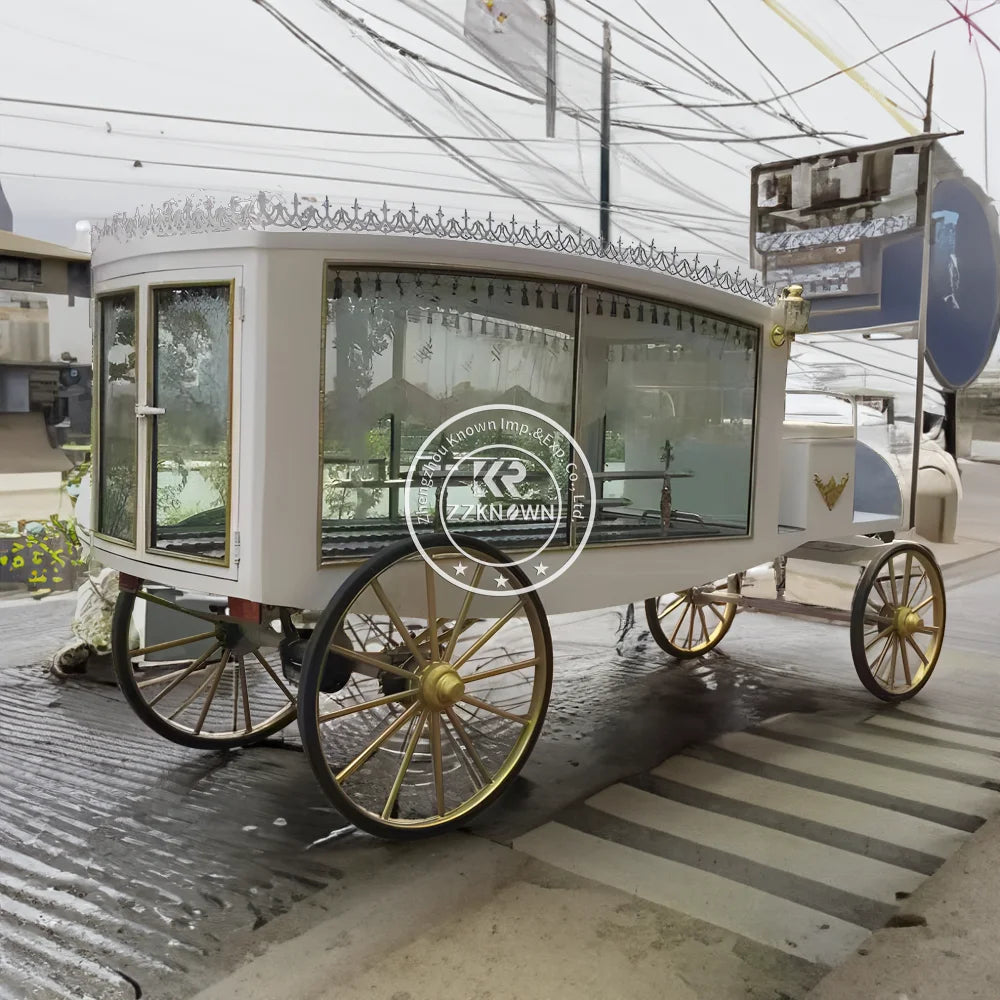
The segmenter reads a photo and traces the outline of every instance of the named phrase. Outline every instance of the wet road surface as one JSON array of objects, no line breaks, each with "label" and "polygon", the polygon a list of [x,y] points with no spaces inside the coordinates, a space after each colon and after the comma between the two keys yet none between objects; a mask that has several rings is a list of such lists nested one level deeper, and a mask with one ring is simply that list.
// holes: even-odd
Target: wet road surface
[{"label": "wet road surface", "polygon": [[[253,947],[252,933],[322,887],[346,881],[393,850],[351,830],[325,802],[299,749],[296,730],[250,751],[198,753],[164,742],[133,717],[115,688],[92,675],[57,684],[38,663],[68,638],[72,601],[0,606],[0,997],[165,998],[186,998],[218,975],[223,954],[231,964],[234,948]],[[741,614],[719,652],[686,664],[674,661],[651,642],[639,607],[635,622],[626,608],[553,620],[556,667],[552,699],[543,736],[513,790],[474,824],[473,833],[508,844],[602,789],[654,768],[683,748],[751,728],[776,715],[824,711],[855,717],[878,707],[853,674],[846,629],[821,623]],[[1000,562],[986,557],[950,572],[947,651],[920,702],[981,721],[998,704],[990,669],[997,645],[982,623],[995,619],[992,603]]]}]

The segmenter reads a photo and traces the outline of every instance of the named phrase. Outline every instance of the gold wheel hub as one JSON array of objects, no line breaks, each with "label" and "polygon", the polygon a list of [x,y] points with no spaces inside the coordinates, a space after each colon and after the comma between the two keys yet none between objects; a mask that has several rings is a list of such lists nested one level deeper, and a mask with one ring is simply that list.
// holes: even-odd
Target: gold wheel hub
[{"label": "gold wheel hub", "polygon": [[924,623],[922,618],[907,606],[902,606],[896,609],[894,627],[896,632],[904,638],[912,635],[923,627]]},{"label": "gold wheel hub", "polygon": [[420,700],[429,708],[439,711],[443,711],[460,701],[464,694],[465,685],[456,668],[449,663],[443,662],[435,662],[428,665],[420,678]]}]

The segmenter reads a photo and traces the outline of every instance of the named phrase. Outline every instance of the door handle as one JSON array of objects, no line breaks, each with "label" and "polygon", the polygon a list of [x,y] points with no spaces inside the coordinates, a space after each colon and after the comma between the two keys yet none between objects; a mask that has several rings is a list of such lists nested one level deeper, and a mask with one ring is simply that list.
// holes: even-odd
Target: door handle
[{"label": "door handle", "polygon": [[144,405],[135,405],[135,414],[139,417],[144,417],[164,415],[166,411],[163,407],[159,407]]}]

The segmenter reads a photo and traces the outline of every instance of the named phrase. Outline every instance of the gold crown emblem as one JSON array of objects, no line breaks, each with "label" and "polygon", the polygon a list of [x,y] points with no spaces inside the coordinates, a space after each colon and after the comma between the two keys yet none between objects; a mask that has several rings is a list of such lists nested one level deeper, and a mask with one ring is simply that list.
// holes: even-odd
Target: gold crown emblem
[{"label": "gold crown emblem", "polygon": [[829,510],[833,509],[843,492],[849,480],[849,474],[845,474],[838,482],[832,475],[825,483],[818,475],[814,475],[814,482]]}]

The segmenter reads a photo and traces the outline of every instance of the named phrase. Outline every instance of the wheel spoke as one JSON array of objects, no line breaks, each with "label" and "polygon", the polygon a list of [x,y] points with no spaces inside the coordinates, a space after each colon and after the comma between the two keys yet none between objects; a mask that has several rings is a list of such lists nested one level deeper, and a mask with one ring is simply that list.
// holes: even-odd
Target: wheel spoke
[{"label": "wheel spoke", "polygon": [[235,666],[235,676],[233,685],[232,714],[232,731],[236,732],[238,728],[238,718],[241,688],[240,675],[242,664],[242,656],[237,656]]},{"label": "wheel spoke", "polygon": [[172,721],[186,710],[196,699],[211,684],[216,672],[214,668],[202,681],[198,687],[168,716],[168,720]]},{"label": "wheel spoke", "polygon": [[419,666],[424,667],[428,663],[399,616],[395,608],[389,600],[377,578],[372,580],[370,585],[385,610],[403,639],[404,643],[417,662]]},{"label": "wheel spoke", "polygon": [[898,596],[896,584],[896,575],[894,569],[894,557],[890,555],[887,564],[887,568],[889,575],[889,580],[893,607],[899,607],[900,603]]},{"label": "wheel spoke", "polygon": [[661,621],[670,613],[676,609],[686,601],[686,594],[681,594],[661,612],[658,612],[658,617]]},{"label": "wheel spoke", "polygon": [[416,715],[419,705],[415,704],[410,706],[345,767],[335,777],[338,783],[342,783],[354,773],[376,753],[389,737],[396,732]]},{"label": "wheel spoke", "polygon": [[531,721],[530,716],[521,716],[483,701],[470,695],[465,695],[461,698],[462,702],[492,713],[498,716],[518,723],[522,725],[528,725]]},{"label": "wheel spoke", "polygon": [[926,570],[922,570],[921,574],[913,585],[907,597],[906,603],[909,604],[910,601],[915,598],[920,591],[922,586],[927,580],[927,575]]},{"label": "wheel spoke", "polygon": [[720,613],[715,603],[711,603],[707,605],[708,609],[712,611],[716,616],[721,623],[725,623],[725,618],[724,614]]},{"label": "wheel spoke", "polygon": [[690,619],[687,635],[687,640],[685,648],[689,650],[693,648],[693,634],[696,616],[696,606],[692,597]]},{"label": "wheel spoke", "polygon": [[890,625],[884,629],[864,646],[866,652],[878,641],[888,636],[892,633],[894,626]]},{"label": "wheel spoke", "polygon": [[[215,652],[222,647],[217,641],[212,647],[195,660],[187,667],[168,676],[173,677],[167,688],[161,691],[148,703],[150,707],[154,707],[159,701],[173,690],[187,677],[196,670],[200,669]],[[138,683],[139,688],[163,682],[167,678],[152,678]]]},{"label": "wheel spoke", "polygon": [[428,630],[432,653],[432,660],[436,661],[440,654],[438,639],[438,625],[436,613],[436,602],[435,581],[436,573],[431,563],[428,560],[425,564],[425,583],[427,592]]},{"label": "wheel spoke", "polygon": [[894,598],[890,599],[888,595],[885,592],[881,580],[875,580],[873,585],[878,592],[883,602],[883,607],[889,607],[896,608],[898,605]]},{"label": "wheel spoke", "polygon": [[413,688],[397,693],[359,703],[334,711],[320,715],[317,720],[321,724],[366,710],[388,705],[411,698],[417,695],[419,689]]},{"label": "wheel spoke", "polygon": [[924,625],[919,627],[914,631],[917,633],[931,635],[936,635],[940,630],[940,626],[933,626],[924,624]]},{"label": "wheel spoke", "polygon": [[902,664],[907,686],[911,686],[912,682],[906,646],[904,642],[899,642],[900,651]]},{"label": "wheel spoke", "polygon": [[873,676],[877,677],[879,673],[886,654],[892,645],[893,637],[891,633],[886,637],[886,643],[882,650],[870,668]]},{"label": "wheel spoke", "polygon": [[467,616],[474,595],[474,589],[478,587],[485,569],[484,564],[479,564],[474,574],[470,588],[467,592],[454,625],[447,647],[442,658],[446,662],[450,662],[454,654],[455,646],[459,635],[464,629]]},{"label": "wheel spoke", "polygon": [[700,620],[703,635],[705,643],[709,642],[711,638],[703,608],[697,605],[697,609]]},{"label": "wheel spoke", "polygon": [[253,653],[255,657],[260,663],[271,678],[284,694],[290,702],[294,704],[296,700],[287,687],[275,672],[273,668],[257,649],[253,649]]},{"label": "wheel spoke", "polygon": [[676,643],[676,638],[681,626],[686,618],[689,611],[692,611],[693,606],[689,603],[685,603],[684,611],[676,624],[673,632],[669,640],[672,646]]},{"label": "wheel spoke", "polygon": [[194,729],[195,735],[200,734],[217,691],[226,666],[227,666],[231,657],[230,649],[225,651],[213,678],[198,720]]},{"label": "wheel spoke", "polygon": [[535,657],[530,659],[517,662],[485,671],[465,675],[461,677],[462,681],[467,685],[474,682],[488,679],[508,673],[530,667],[537,666],[539,658]]},{"label": "wheel spoke", "polygon": [[434,712],[430,720],[430,740],[434,775],[437,816],[443,816],[445,812],[445,802],[443,764],[441,745],[441,718],[440,713]]},{"label": "wheel spoke", "polygon": [[137,658],[152,652],[156,652],[178,647],[214,638],[216,634],[214,630],[203,633],[152,645],[128,651],[130,658]]},{"label": "wheel spoke", "polygon": [[404,753],[394,781],[381,814],[383,819],[389,819],[397,802],[399,793],[413,757],[418,742],[423,732],[429,713],[425,710],[420,715],[407,741]]},{"label": "wheel spoke", "polygon": [[919,646],[911,636],[907,636],[906,640],[919,657],[923,665],[928,666],[929,662],[926,656]]},{"label": "wheel spoke", "polygon": [[496,620],[490,628],[474,641],[475,642],[456,659],[453,665],[457,671],[507,624],[517,613],[523,605],[519,602],[514,605],[502,616]]},{"label": "wheel spoke", "polygon": [[929,596],[920,603],[911,609],[914,613],[918,613],[925,607],[935,599],[933,591]]},{"label": "wheel spoke", "polygon": [[253,726],[249,696],[246,665],[241,655],[239,665],[239,671],[246,728],[246,732],[252,731]]},{"label": "wheel spoke", "polygon": [[[447,707],[445,711],[462,744],[468,753],[470,759],[478,773],[481,788],[489,784],[491,780],[491,775],[481,759],[463,724],[452,707]],[[447,726],[444,731],[448,733]]]},{"label": "wheel spoke", "polygon": [[913,555],[911,551],[907,551],[904,567],[904,573],[902,597],[901,603],[904,605],[908,602],[911,575]]},{"label": "wheel spoke", "polygon": [[373,667],[377,669],[403,678],[410,679],[414,678],[414,673],[396,665],[380,659],[374,655],[331,643],[329,651],[348,659]]},{"label": "wheel spoke", "polygon": [[156,604],[169,609],[214,624],[222,620],[224,616],[201,612],[192,609],[186,608],[144,591],[136,591],[135,597],[143,599],[150,603]]},{"label": "wheel spoke", "polygon": [[892,645],[892,653],[890,665],[890,672],[888,682],[890,689],[895,686],[896,663],[898,648],[898,641],[897,637],[894,633],[890,638]]}]

